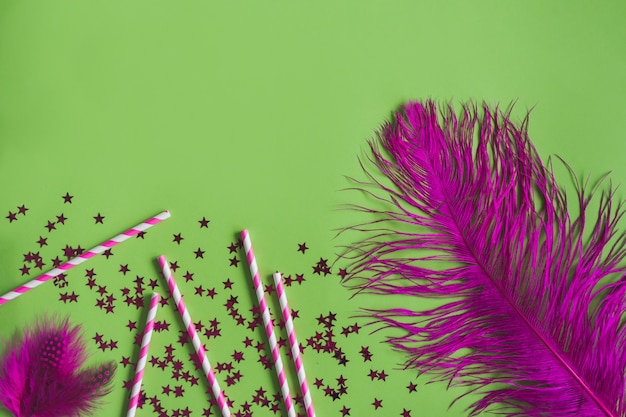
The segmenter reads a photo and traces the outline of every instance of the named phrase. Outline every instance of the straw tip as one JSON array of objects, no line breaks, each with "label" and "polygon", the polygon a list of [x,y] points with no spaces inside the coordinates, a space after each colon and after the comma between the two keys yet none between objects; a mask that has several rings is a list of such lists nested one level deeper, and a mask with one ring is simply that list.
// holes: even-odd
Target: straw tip
[{"label": "straw tip", "polygon": [[159,264],[163,267],[163,266],[167,264],[167,261],[164,255],[162,255],[158,257]]},{"label": "straw tip", "polygon": [[155,218],[161,220],[161,221],[169,219],[171,216],[171,214],[169,210],[164,210],[155,216]]}]

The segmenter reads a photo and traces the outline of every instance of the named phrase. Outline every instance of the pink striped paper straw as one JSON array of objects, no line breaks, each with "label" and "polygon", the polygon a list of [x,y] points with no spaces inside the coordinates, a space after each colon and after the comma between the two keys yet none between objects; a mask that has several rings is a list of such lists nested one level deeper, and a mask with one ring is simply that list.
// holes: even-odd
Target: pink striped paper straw
[{"label": "pink striped paper straw", "polygon": [[157,311],[161,297],[158,293],[153,293],[150,301],[150,305],[145,326],[138,360],[136,366],[136,370],[133,387],[132,387],[128,410],[127,417],[135,417],[140,395],[140,391],[149,348]]},{"label": "pink striped paper straw", "polygon": [[297,339],[290,308],[289,307],[286,294],[282,282],[282,275],[274,272],[273,277],[278,296],[283,317],[287,331],[291,349],[292,355],[297,373],[300,387],[308,417],[315,417],[315,413],[303,363],[301,357],[301,351]]},{"label": "pink striped paper straw", "polygon": [[260,277],[248,230],[243,230],[241,233],[254,286],[255,291],[261,311],[265,329],[267,335],[275,366],[275,369],[277,374],[287,413],[289,417],[296,417],[295,408],[291,398],[288,383],[277,343],[274,330]]},{"label": "pink striped paper straw", "polygon": [[170,290],[189,335],[198,357],[202,363],[202,367],[210,385],[214,396],[222,413],[223,417],[230,417],[231,415],[227,402],[208,359],[204,346],[200,342],[195,326],[185,305],[180,292],[170,269],[169,264],[164,256],[160,256],[158,259],[162,269],[163,275],[167,282]]},{"label": "pink striped paper straw", "polygon": [[93,257],[141,232],[146,230],[153,226],[170,217],[169,211],[165,211],[128,230],[73,258],[56,268],[30,281],[8,293],[0,297],[0,306],[37,287],[47,281],[67,271]]}]

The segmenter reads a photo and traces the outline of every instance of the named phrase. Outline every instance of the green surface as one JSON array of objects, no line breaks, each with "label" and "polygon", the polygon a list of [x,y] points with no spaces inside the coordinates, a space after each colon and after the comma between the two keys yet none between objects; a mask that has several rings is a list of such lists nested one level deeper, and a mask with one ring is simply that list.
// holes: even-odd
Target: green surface
[{"label": "green surface", "polygon": [[[205,339],[213,363],[230,361],[246,335],[263,342],[263,335],[235,325],[222,306],[230,295],[239,297],[239,307],[247,316],[254,303],[245,266],[230,267],[228,247],[242,228],[250,229],[265,282],[273,270],[305,274],[305,283],[288,288],[290,304],[301,313],[295,324],[302,342],[320,330],[316,318],[331,311],[337,313],[337,340],[352,362],[342,368],[332,357],[307,350],[304,357],[311,384],[317,377],[334,386],[341,375],[348,379],[349,392],[336,401],[313,387],[317,416],[340,416],[343,406],[353,415],[399,416],[405,408],[414,416],[462,416],[466,401],[448,409],[449,401],[459,392],[447,392],[445,384],[426,385],[427,379],[397,368],[403,357],[381,343],[386,333],[341,335],[341,328],[355,323],[353,316],[361,306],[385,306],[388,300],[354,299],[339,285],[336,265],[328,277],[313,274],[311,268],[321,257],[332,261],[340,240],[333,240],[335,228],[349,225],[354,217],[336,207],[357,197],[339,190],[349,185],[343,175],[362,177],[357,161],[376,128],[406,99],[473,100],[505,105],[515,100],[518,116],[533,107],[529,131],[542,157],[558,153],[580,174],[599,175],[612,170],[614,183],[624,183],[626,65],[624,7],[621,2],[467,1],[448,2],[402,1],[271,1],[267,2],[165,1],[0,1],[0,176],[4,188],[0,199],[0,292],[4,293],[28,279],[20,273],[24,252],[37,250],[37,238],[49,236],[48,245],[40,250],[47,263],[66,244],[90,247],[166,208],[173,218],[151,230],[143,241],[135,239],[114,250],[115,257],[94,259],[68,274],[69,287],[60,289],[50,283],[1,308],[0,334],[5,337],[44,312],[60,312],[83,324],[88,338],[98,332],[119,341],[118,348],[101,352],[90,339],[94,360],[116,360],[137,355],[127,320],[143,325],[143,313],[120,302],[112,316],[95,307],[96,293],[85,286],[85,268],[95,268],[100,283],[118,291],[138,275],[158,279],[161,293],[167,294],[154,260],[161,252],[182,265],[177,275],[195,321],[221,320],[221,338]],[[272,372],[262,368],[251,350],[240,367],[243,379],[226,390],[238,409],[260,385],[271,395],[277,392]],[[186,388],[184,399],[163,396],[162,386],[172,383],[167,372],[148,367],[145,390],[162,395],[169,410],[189,406],[193,416],[200,416],[208,401],[203,384]],[[97,416],[122,415],[129,394],[121,385],[133,373],[132,367],[120,367],[114,390]],[[172,342],[181,358],[189,353],[174,340],[181,324],[170,305],[160,310],[159,317],[171,323],[170,331],[154,334],[155,353]],[[191,296],[199,283],[219,291],[214,300]],[[4,216],[23,203],[31,210],[12,224]],[[44,224],[63,212],[70,219],[48,234]],[[79,303],[58,303],[59,293],[68,290],[80,294]],[[371,369],[390,374],[385,382],[368,378]],[[365,345],[373,354],[372,362],[364,362],[358,352]],[[254,407],[254,416],[274,415],[268,408]],[[185,239],[179,246],[172,242],[172,234],[181,232]],[[71,205],[63,203],[61,196],[68,192],[76,197]],[[194,271],[196,281],[186,283],[181,274]],[[212,222],[201,230],[197,221],[205,215]],[[199,247],[206,251],[204,259],[195,259],[193,252]],[[297,253],[297,244],[307,241],[308,253]],[[227,278],[235,282],[231,292],[221,287]],[[99,212],[106,216],[103,224],[95,224],[93,218]],[[383,399],[383,407],[374,411],[373,398]],[[128,275],[119,273],[121,263],[132,267]],[[417,382],[417,392],[408,393],[407,384]],[[147,406],[137,415],[157,415]]]}]

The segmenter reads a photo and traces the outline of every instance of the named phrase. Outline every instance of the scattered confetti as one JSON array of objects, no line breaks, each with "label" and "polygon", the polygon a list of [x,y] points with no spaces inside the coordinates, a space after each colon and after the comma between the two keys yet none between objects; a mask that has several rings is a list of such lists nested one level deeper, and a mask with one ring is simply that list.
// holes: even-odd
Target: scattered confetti
[{"label": "scattered confetti", "polygon": [[[207,308],[196,312],[194,325],[209,354],[216,353],[215,372],[234,417],[286,415],[280,393],[271,382],[255,383],[259,375],[268,375],[264,381],[274,380],[274,364],[263,330],[263,322],[246,269],[239,266],[246,259],[241,238],[230,241],[220,236],[197,239],[198,228],[207,230],[211,221],[204,216],[200,219],[177,219],[176,229],[166,235],[162,251],[175,254],[170,261],[170,268],[177,276],[187,303],[201,302]],[[379,364],[386,345],[374,342],[369,333],[343,309],[334,310],[325,303],[293,304],[291,313],[301,340],[302,359],[307,369],[312,397],[317,408],[335,416],[366,415],[370,413],[411,417],[412,401],[419,389],[414,374]],[[54,277],[53,284],[55,311],[85,311],[98,320],[114,319],[91,334],[90,348],[116,359],[121,368],[115,390],[124,390],[127,399],[132,387],[138,349],[141,343],[143,319],[140,315],[153,291],[168,292],[158,270],[146,267],[135,255],[109,249],[103,251],[102,262]],[[159,381],[159,385],[143,387],[137,399],[137,408],[159,417],[219,416],[220,410],[213,398],[185,328],[175,315],[176,307],[171,297],[163,296],[159,302],[161,308],[155,321],[151,352],[146,363],[146,379]],[[101,235],[106,223],[117,221],[106,207],[81,207],[83,200],[66,192],[47,213],[34,206],[22,204],[4,207],[6,231],[27,224],[32,235],[13,270],[26,281],[85,252],[84,245],[65,239],[66,232],[75,224],[86,224],[94,228],[85,230],[86,244],[91,235]],[[290,244],[299,263],[297,271],[284,271],[283,284],[301,297],[321,286],[328,286],[329,291],[341,290],[340,279],[348,273],[329,260],[330,247],[326,253],[314,252],[318,245],[301,240]],[[293,359],[281,311],[271,306],[278,346],[286,367]],[[293,403],[299,417],[306,416],[304,401],[297,387],[297,378],[292,367],[287,369]],[[261,277],[268,299],[277,297],[270,275]],[[405,403],[385,399],[387,393],[403,392],[406,397]],[[138,248],[152,236],[143,231],[136,234]],[[353,384],[371,389],[368,396],[350,389]],[[186,398],[197,392],[207,401],[190,403]],[[110,330],[116,326],[124,333],[125,338]],[[325,363],[323,370],[316,368],[315,363]]]}]

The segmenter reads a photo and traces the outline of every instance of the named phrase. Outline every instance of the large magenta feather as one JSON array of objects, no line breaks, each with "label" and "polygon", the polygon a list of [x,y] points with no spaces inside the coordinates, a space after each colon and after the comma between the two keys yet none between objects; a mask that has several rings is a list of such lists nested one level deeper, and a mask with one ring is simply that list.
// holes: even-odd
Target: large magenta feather
[{"label": "large magenta feather", "polygon": [[[345,282],[362,292],[395,296],[403,307],[368,311],[375,323],[401,330],[401,335],[388,338],[392,345],[408,353],[407,366],[416,368],[457,385],[464,386],[479,395],[469,410],[472,416],[485,410],[512,415],[545,416],[626,416],[625,381],[626,359],[626,331],[623,324],[626,289],[624,278],[625,235],[616,229],[623,212],[622,205],[614,206],[612,190],[603,191],[596,202],[597,214],[590,219],[591,192],[576,181],[577,200],[574,214],[569,213],[565,192],[556,183],[550,167],[543,164],[527,135],[527,119],[519,125],[512,122],[507,112],[465,105],[457,118],[450,105],[440,112],[432,101],[408,103],[379,132],[379,142],[370,142],[372,160],[387,180],[370,173],[371,182],[362,182],[359,189],[375,189],[370,195],[389,204],[387,209],[358,208],[376,216],[374,222],[351,228],[369,232],[348,252],[353,261]],[[406,296],[443,297],[440,307],[424,311],[407,305]]]},{"label": "large magenta feather", "polygon": [[93,411],[99,399],[110,391],[115,364],[108,363],[95,367],[82,369],[87,357],[86,351],[80,333],[80,327],[70,325],[69,321],[46,318],[35,325],[20,332],[7,344],[0,358],[0,401],[16,417],[77,417]]}]

